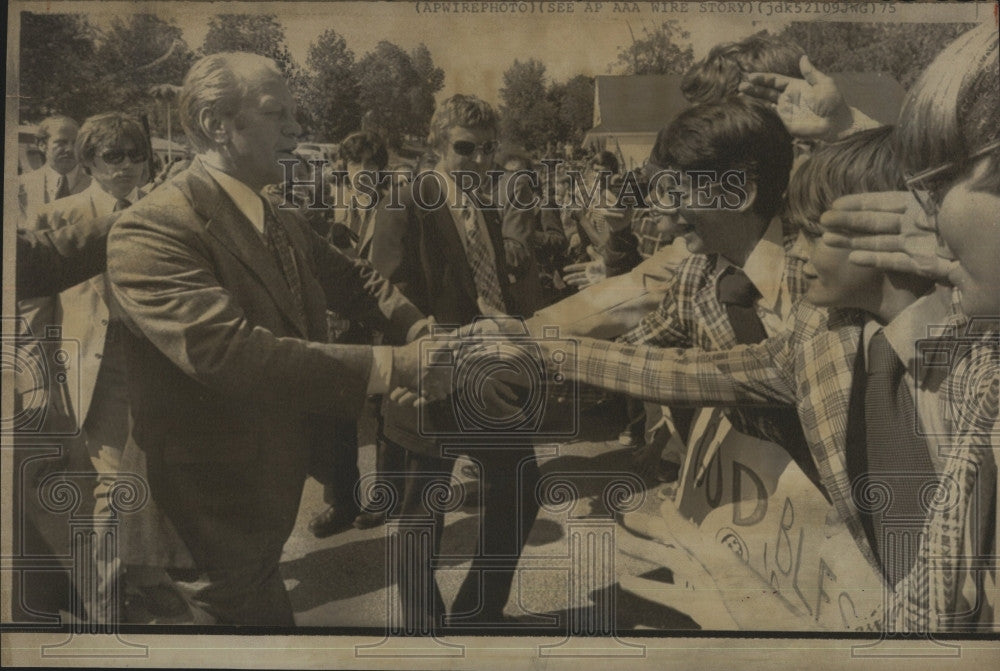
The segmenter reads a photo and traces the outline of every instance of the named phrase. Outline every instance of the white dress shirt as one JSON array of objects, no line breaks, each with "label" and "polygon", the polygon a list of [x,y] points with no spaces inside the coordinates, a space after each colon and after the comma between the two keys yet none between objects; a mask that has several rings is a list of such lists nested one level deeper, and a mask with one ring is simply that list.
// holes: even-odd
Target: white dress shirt
[{"label": "white dress shirt", "polygon": [[[792,301],[788,293],[785,280],[786,265],[786,255],[783,243],[783,234],[780,218],[775,217],[771,221],[763,236],[748,256],[742,268],[747,277],[762,295],[755,303],[755,311],[760,318],[768,337],[776,337],[788,332],[788,321],[792,313]],[[720,261],[717,268],[716,282],[723,271],[731,264],[720,256]]]},{"label": "white dress shirt", "polygon": [[[56,199],[59,180],[61,176],[51,165],[47,163],[39,169],[46,171],[46,176],[45,185],[47,198],[47,202],[51,202]],[[65,175],[67,179],[69,192],[71,195],[76,186],[83,171],[78,163],[74,168]]]}]

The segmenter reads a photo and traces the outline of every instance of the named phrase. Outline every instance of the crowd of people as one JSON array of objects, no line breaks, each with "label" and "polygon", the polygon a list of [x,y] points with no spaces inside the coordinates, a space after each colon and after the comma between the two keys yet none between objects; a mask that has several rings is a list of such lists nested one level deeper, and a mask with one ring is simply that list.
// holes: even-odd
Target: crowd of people
[{"label": "crowd of people", "polygon": [[[50,357],[49,326],[79,344],[79,381],[62,391],[45,379],[18,388],[22,411],[44,406],[44,434],[63,434],[64,463],[91,464],[95,524],[121,519],[117,548],[95,542],[96,589],[88,592],[79,617],[94,622],[140,622],[189,612],[196,623],[294,626],[279,566],[309,475],[323,483],[325,507],[308,526],[318,538],[389,523],[402,633],[427,634],[447,626],[503,627],[520,555],[539,512],[535,433],[465,423],[454,399],[471,393],[489,418],[517,416],[539,392],[499,373],[469,393],[454,366],[427,365],[429,342],[462,357],[505,356],[495,342],[535,334],[543,361],[567,356],[560,370],[595,398],[627,397],[620,442],[637,449],[629,467],[670,481],[686,454],[663,452],[670,435],[692,442],[693,407],[720,405],[736,430],[780,445],[832,506],[885,591],[884,606],[850,626],[897,631],[996,630],[997,435],[1000,219],[1000,85],[997,30],[985,25],[963,35],[938,56],[908,93],[896,126],[882,126],[847,105],[832,79],[814,68],[800,46],[760,35],[715,47],[685,75],[682,90],[691,104],[662,128],[642,171],[626,170],[614,153],[603,150],[576,164],[500,150],[498,115],[483,99],[461,93],[438,103],[422,171],[403,180],[387,175],[389,149],[376,131],[360,131],[342,140],[335,180],[323,198],[284,169],[300,134],[292,95],[273,61],[248,53],[221,53],[197,60],[185,78],[179,111],[196,158],[148,181],[149,142],[139,122],[113,111],[77,123],[66,116],[47,118],[37,132],[47,164],[21,178],[16,280],[25,356]],[[454,603],[447,607],[433,577],[456,457],[465,456],[479,485],[480,542]],[[358,416],[375,408],[376,481],[391,493],[386,503],[360,491]],[[115,482],[128,473],[142,473],[150,498],[143,510],[125,515],[115,508]],[[931,338],[955,352],[950,366],[925,366],[916,344]],[[541,333],[554,325],[578,347],[562,351]],[[443,340],[437,325],[465,326]]]}]

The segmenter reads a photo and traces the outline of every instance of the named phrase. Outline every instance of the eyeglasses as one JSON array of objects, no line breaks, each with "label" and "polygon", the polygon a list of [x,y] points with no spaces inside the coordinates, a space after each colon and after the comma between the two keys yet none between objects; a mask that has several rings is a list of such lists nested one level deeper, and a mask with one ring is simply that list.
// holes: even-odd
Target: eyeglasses
[{"label": "eyeglasses", "polygon": [[961,161],[951,162],[910,175],[905,175],[905,185],[910,192],[918,202],[928,217],[933,218],[937,216],[939,204],[943,197],[940,191],[945,183],[943,178],[972,161],[1000,148],[1000,140],[989,144],[973,153]]},{"label": "eyeglasses", "polygon": [[470,141],[457,141],[453,143],[452,148],[455,153],[461,156],[472,156],[478,149],[484,155],[492,155],[498,149],[499,143],[495,140],[490,140],[478,145]]},{"label": "eyeglasses", "polygon": [[127,152],[123,150],[116,149],[107,151],[101,154],[100,157],[104,162],[110,165],[116,165],[121,163],[127,157],[133,163],[140,163],[148,160],[148,155],[144,150],[138,149],[134,149]]}]

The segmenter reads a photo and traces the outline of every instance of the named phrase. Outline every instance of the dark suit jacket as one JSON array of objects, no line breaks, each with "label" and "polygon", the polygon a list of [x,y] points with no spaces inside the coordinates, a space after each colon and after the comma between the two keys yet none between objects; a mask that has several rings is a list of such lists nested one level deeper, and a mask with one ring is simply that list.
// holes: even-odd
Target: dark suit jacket
[{"label": "dark suit jacket", "polygon": [[58,293],[104,271],[106,266],[106,249],[108,232],[118,213],[104,217],[88,219],[53,230],[34,231],[18,229],[16,252],[16,296],[19,301]]},{"label": "dark suit jacket", "polygon": [[[127,210],[114,226],[108,239],[108,270],[114,293],[135,336],[130,341],[129,369],[134,418],[133,438],[143,450],[167,463],[241,463],[252,470],[261,451],[280,450],[290,460],[304,463],[310,445],[308,415],[313,412],[353,418],[363,406],[372,357],[369,347],[326,344],[326,309],[364,318],[402,342],[409,327],[423,315],[365,262],[352,259],[321,239],[296,214],[278,210],[277,215],[292,242],[301,280],[306,321],[297,316],[290,290],[263,239],[197,159],[191,167]],[[255,492],[252,496],[269,496],[275,492]]]},{"label": "dark suit jacket", "polygon": [[[444,200],[437,179],[417,179],[400,192],[401,208],[383,208],[378,211],[371,251],[371,260],[374,267],[402,291],[424,314],[434,317],[439,325],[465,325],[481,314],[477,304],[477,292],[466,254],[448,203],[434,209],[420,207],[414,200],[413,188],[419,188],[419,203],[435,203]],[[418,452],[437,455],[437,440],[420,434],[417,411],[385,402],[383,406],[386,436],[392,441]],[[512,305],[500,223],[496,210],[483,209],[496,261],[497,273],[507,306]],[[450,399],[431,405],[425,415],[424,429],[453,427]]]}]

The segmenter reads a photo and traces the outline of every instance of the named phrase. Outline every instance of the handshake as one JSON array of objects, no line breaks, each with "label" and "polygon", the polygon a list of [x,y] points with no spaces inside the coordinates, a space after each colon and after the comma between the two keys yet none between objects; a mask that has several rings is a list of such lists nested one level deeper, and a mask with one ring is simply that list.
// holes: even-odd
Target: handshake
[{"label": "handshake", "polygon": [[390,401],[400,405],[418,408],[421,433],[460,435],[467,438],[470,434],[494,437],[501,435],[572,435],[575,431],[577,408],[576,383],[568,368],[575,364],[576,343],[559,337],[557,328],[544,327],[537,336],[530,333],[524,321],[517,317],[481,317],[461,328],[444,327],[432,324],[427,334],[402,347],[394,348]]}]

